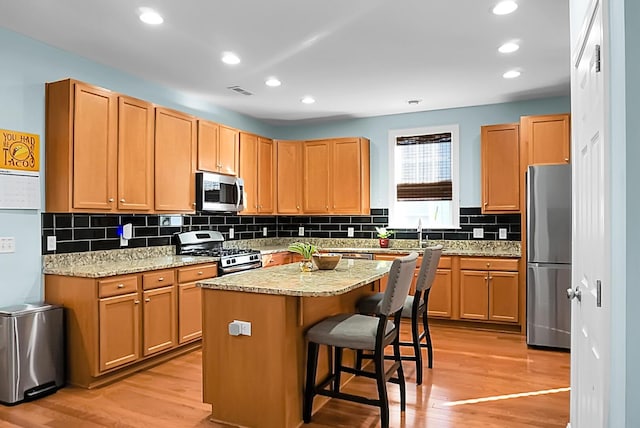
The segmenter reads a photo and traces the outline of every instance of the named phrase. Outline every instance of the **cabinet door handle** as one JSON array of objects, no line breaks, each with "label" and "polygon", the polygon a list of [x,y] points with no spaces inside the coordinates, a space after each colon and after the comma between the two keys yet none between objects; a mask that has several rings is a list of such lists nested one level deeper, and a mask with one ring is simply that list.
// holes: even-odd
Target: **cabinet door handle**
[{"label": "cabinet door handle", "polygon": [[134,304],[136,304],[136,305],[140,303],[140,301],[138,300],[134,300]]},{"label": "cabinet door handle", "polygon": [[114,198],[110,198],[109,197],[108,202],[113,202],[114,200]]},{"label": "cabinet door handle", "polygon": [[121,198],[120,201],[121,203],[125,203],[126,202],[124,198]]},{"label": "cabinet door handle", "polygon": [[149,298],[145,298],[145,302],[149,302],[152,300]]},{"label": "cabinet door handle", "polygon": [[490,276],[487,278],[490,280],[494,279]]},{"label": "cabinet door handle", "polygon": [[192,202],[192,206],[196,206],[196,202]]},{"label": "cabinet door handle", "polygon": [[200,271],[196,273],[199,275],[203,275],[203,273],[204,272]]},{"label": "cabinet door handle", "polygon": [[490,262],[486,263],[487,268],[491,267],[490,266],[490,263],[488,263]]},{"label": "cabinet door handle", "polygon": [[164,277],[159,277],[158,280],[160,282],[164,281]]},{"label": "cabinet door handle", "polygon": [[298,205],[296,206],[297,210],[300,210],[300,206]]},{"label": "cabinet door handle", "polygon": [[566,162],[569,162],[569,158],[564,158],[565,163]]},{"label": "cabinet door handle", "polygon": [[488,204],[488,202],[484,202],[484,203],[485,208]]},{"label": "cabinet door handle", "polygon": [[121,283],[117,285],[117,288],[120,289],[124,288],[124,284],[122,283]]}]

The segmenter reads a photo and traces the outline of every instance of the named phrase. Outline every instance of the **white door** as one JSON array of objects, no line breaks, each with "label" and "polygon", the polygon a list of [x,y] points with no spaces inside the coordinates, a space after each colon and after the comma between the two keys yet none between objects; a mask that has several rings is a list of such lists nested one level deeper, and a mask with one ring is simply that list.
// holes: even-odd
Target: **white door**
[{"label": "white door", "polygon": [[605,131],[604,78],[606,63],[602,62],[602,22],[601,1],[596,1],[585,25],[586,30],[573,57],[572,78],[572,138],[573,161],[573,239],[572,284],[574,297],[572,301],[571,358],[571,426],[577,428],[606,427],[607,413],[609,348],[610,276],[609,209],[610,203],[609,188],[610,178],[608,136]]}]

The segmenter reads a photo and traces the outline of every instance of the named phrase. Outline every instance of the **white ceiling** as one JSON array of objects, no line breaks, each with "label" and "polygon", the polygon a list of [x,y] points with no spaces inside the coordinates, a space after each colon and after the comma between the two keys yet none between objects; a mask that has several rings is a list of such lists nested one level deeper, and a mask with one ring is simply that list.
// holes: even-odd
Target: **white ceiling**
[{"label": "white ceiling", "polygon": [[[496,16],[490,12],[496,0],[109,0],[0,0],[0,25],[7,28],[156,83],[201,96],[220,106],[271,122],[328,118],[360,117],[477,105],[569,94],[570,59],[569,38],[569,0],[516,0],[520,6],[512,15]],[[165,21],[161,26],[148,26],[138,20],[138,7],[152,7],[162,14]],[[496,50],[503,42],[517,39],[522,47],[515,54],[501,54]],[[243,61],[234,67],[220,62],[222,51],[235,51]],[[502,78],[503,73],[513,67],[523,71],[519,78],[508,80]],[[276,88],[265,87],[264,80],[273,74],[284,83]],[[238,94],[226,88],[235,84],[250,92],[252,96]],[[313,95],[318,101],[310,106],[299,103],[304,95]],[[410,98],[423,100],[419,105],[408,105]]]}]

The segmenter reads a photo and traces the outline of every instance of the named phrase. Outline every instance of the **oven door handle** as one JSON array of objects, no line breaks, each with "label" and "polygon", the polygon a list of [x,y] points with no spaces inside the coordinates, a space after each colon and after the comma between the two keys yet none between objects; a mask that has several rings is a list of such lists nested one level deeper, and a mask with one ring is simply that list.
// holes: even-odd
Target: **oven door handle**
[{"label": "oven door handle", "polygon": [[262,267],[262,263],[260,262],[256,262],[256,263],[240,265],[231,267],[227,267],[219,269],[220,273],[224,275],[242,272],[248,270],[260,268]]}]

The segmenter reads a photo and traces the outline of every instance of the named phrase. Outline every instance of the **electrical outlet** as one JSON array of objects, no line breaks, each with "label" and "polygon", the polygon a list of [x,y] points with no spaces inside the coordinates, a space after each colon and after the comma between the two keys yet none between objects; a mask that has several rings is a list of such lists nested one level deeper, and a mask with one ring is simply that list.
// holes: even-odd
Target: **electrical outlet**
[{"label": "electrical outlet", "polygon": [[348,227],[347,230],[347,236],[350,237],[354,237],[354,227]]},{"label": "electrical outlet", "polygon": [[499,228],[499,239],[507,239],[507,229],[505,228]]},{"label": "electrical outlet", "polygon": [[230,228],[229,231],[229,239],[233,239],[234,237],[234,228]]},{"label": "electrical outlet", "polygon": [[251,336],[251,322],[235,320],[228,324],[228,331],[230,335],[235,336],[243,335],[247,336]]},{"label": "electrical outlet", "polygon": [[263,236],[266,237],[268,233],[268,229],[267,227],[263,227]]},{"label": "electrical outlet", "polygon": [[55,251],[57,247],[57,241],[56,236],[47,236],[47,240],[46,244],[47,248],[47,251]]},{"label": "electrical outlet", "polygon": [[15,253],[15,238],[13,237],[0,237],[0,253]]},{"label": "electrical outlet", "polygon": [[483,228],[473,228],[473,238],[482,238],[484,237],[484,233]]},{"label": "electrical outlet", "polygon": [[304,236],[304,227],[302,226],[301,225],[298,229],[298,236]]}]

